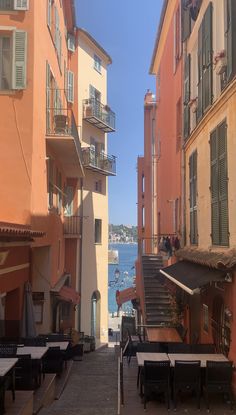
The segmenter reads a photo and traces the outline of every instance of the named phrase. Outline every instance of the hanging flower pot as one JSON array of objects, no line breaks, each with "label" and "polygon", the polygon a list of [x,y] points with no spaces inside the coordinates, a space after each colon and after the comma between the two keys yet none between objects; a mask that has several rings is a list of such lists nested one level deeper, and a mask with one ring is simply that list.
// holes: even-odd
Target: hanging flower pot
[{"label": "hanging flower pot", "polygon": [[196,113],[197,109],[198,102],[198,98],[196,97],[191,99],[190,100],[188,104],[190,108],[193,113]]},{"label": "hanging flower pot", "polygon": [[222,74],[226,71],[227,65],[227,61],[226,54],[225,50],[220,50],[214,57],[214,68],[215,70],[217,75],[221,75]]}]

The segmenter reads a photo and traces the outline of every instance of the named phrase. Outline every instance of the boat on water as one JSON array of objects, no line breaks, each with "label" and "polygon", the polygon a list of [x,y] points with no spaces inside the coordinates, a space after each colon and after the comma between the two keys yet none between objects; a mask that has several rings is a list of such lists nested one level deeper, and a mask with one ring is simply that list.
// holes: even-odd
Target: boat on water
[{"label": "boat on water", "polygon": [[110,265],[119,264],[119,251],[117,250],[108,250],[108,264]]}]

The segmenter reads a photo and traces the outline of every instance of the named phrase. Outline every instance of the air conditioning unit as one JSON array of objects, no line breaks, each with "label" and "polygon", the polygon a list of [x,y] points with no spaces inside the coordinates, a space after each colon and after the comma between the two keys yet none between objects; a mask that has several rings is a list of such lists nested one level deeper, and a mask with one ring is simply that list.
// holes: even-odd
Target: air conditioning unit
[{"label": "air conditioning unit", "polygon": [[25,11],[29,9],[29,0],[14,0],[14,10]]}]

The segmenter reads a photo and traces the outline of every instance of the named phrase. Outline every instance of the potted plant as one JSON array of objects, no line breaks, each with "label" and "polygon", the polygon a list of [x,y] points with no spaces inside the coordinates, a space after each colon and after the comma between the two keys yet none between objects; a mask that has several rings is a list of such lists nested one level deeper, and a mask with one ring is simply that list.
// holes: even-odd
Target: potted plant
[{"label": "potted plant", "polygon": [[188,104],[190,108],[193,113],[196,113],[197,109],[198,102],[198,98],[196,97],[192,98],[191,98]]},{"label": "potted plant", "polygon": [[227,66],[226,51],[224,50],[220,50],[222,51],[217,52],[215,56],[214,57],[214,68],[216,72],[217,75],[219,75],[225,72]]}]

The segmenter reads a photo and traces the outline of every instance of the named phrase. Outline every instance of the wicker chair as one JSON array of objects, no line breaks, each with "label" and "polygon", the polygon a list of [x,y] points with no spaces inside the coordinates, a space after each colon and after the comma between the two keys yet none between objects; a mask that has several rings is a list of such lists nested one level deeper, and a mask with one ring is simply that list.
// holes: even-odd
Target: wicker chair
[{"label": "wicker chair", "polygon": [[187,392],[191,392],[195,391],[197,396],[197,406],[199,410],[200,408],[201,382],[200,361],[190,361],[176,360],[174,368],[173,391],[174,407],[176,410],[177,402],[177,397],[178,393],[183,391]]},{"label": "wicker chair", "polygon": [[206,400],[207,409],[209,410],[209,393],[214,392],[218,394],[221,393],[224,395],[228,395],[230,399],[231,409],[233,408],[234,401],[232,389],[233,362],[229,361],[224,362],[208,361],[206,363],[206,372],[205,383],[203,386],[203,390]]},{"label": "wicker chair", "polygon": [[160,393],[164,394],[168,410],[170,406],[170,361],[161,361],[157,362],[151,361],[144,361],[144,368],[143,373],[141,377],[141,393],[143,396],[144,409],[146,409],[146,403],[150,394],[154,392],[159,394]]}]

